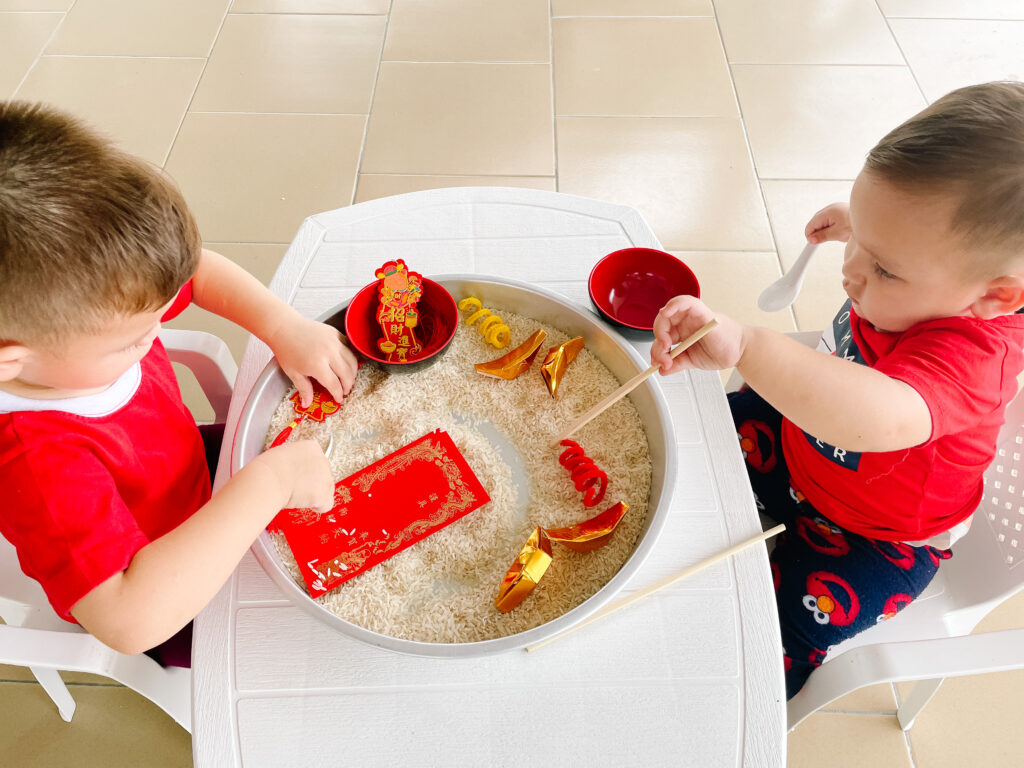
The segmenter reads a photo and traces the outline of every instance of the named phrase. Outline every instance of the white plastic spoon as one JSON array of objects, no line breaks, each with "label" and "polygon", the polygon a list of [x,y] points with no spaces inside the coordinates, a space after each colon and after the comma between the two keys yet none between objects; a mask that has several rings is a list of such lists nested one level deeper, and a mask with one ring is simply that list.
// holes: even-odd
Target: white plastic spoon
[{"label": "white plastic spoon", "polygon": [[757,303],[760,309],[767,312],[775,312],[789,307],[795,300],[801,288],[811,256],[817,248],[816,244],[808,243],[791,269],[780,278],[765,288],[758,298]]}]

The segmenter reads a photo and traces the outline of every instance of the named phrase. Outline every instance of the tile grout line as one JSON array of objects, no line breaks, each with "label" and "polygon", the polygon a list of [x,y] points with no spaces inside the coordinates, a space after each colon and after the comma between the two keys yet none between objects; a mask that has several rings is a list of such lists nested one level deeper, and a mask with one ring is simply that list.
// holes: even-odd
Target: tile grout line
[{"label": "tile grout line", "polygon": [[902,58],[907,69],[926,104],[930,104],[930,101],[924,91],[913,68],[910,64],[905,52],[898,37],[892,28],[889,17],[886,16],[880,5],[878,0],[874,0],[874,4],[886,26],[894,43]]},{"label": "tile grout line", "polygon": [[522,65],[533,64],[538,65],[549,64],[549,61],[535,60],[485,60],[481,59],[465,60],[420,60],[398,59],[388,59],[387,62],[393,64],[420,65],[443,65],[447,66],[456,65],[480,65],[484,66],[495,65]]},{"label": "tile grout line", "polygon": [[367,112],[327,112],[277,111],[245,111],[239,110],[235,111],[227,110],[189,110],[190,114],[197,115],[203,114],[210,115],[231,115],[264,116],[335,117],[342,116],[367,117]]},{"label": "tile grout line", "polygon": [[[729,80],[739,117],[740,124],[747,150],[748,157],[755,176],[757,190],[768,225],[768,229],[779,270],[780,276],[786,273],[781,257],[778,238],[775,232],[775,226],[769,211],[761,178],[753,152],[741,102],[739,97],[734,75],[733,64],[730,60],[717,12],[716,0],[710,0],[713,11],[713,17],[723,57],[729,76]],[[790,323],[795,330],[801,330],[798,324],[793,305],[786,308]]]},{"label": "tile grout line", "polygon": [[282,16],[337,17],[377,17],[390,15],[390,7],[388,13],[328,12],[309,12],[287,11],[274,12],[268,11],[234,11],[229,8],[226,15],[235,16],[259,16],[278,17]]},{"label": "tile grout line", "polygon": [[751,67],[761,67],[765,68],[776,67],[805,67],[828,68],[878,68],[893,69],[907,66],[906,64],[894,63],[895,64],[877,63],[822,63],[793,61],[771,62],[753,62],[735,61],[730,63],[738,66]]},{"label": "tile grout line", "polygon": [[180,136],[181,129],[191,110],[192,104],[199,89],[222,30],[227,18],[230,7],[230,2],[227,7],[216,32],[204,58],[204,63],[188,101],[187,105],[180,118],[170,145],[165,154],[160,167],[166,171],[166,166]]},{"label": "tile grout line", "polygon": [[[905,745],[907,752],[910,768],[916,768],[917,763],[915,757],[913,746],[911,742],[909,730],[902,730],[902,726],[900,726]],[[897,714],[899,708],[903,703],[901,694],[895,682],[890,682],[889,685],[891,686],[893,695],[897,705]]]},{"label": "tile grout line", "polygon": [[[622,119],[637,120],[641,119],[650,120],[723,120],[740,119],[735,115],[697,115],[687,114],[669,115],[615,114],[590,114],[586,115],[557,115],[565,119]],[[256,111],[234,110],[191,110],[192,114],[266,115],[330,116],[366,116],[364,112],[314,112],[292,111]],[[514,175],[540,177],[550,177],[554,174],[465,174],[443,173],[428,174],[420,173],[412,174],[388,172],[369,172],[378,175],[429,175],[433,176],[456,175]],[[546,65],[548,62],[527,62],[527,64]],[[473,62],[460,62],[456,64],[470,64]],[[388,61],[386,63],[401,63]]]},{"label": "tile grout line", "polygon": [[377,88],[381,79],[384,60],[384,53],[390,28],[391,16],[393,10],[394,0],[389,0],[388,10],[384,17],[384,28],[381,40],[377,67],[370,95],[365,117],[363,135],[355,168],[353,182],[348,205],[354,205],[358,195],[360,179],[369,133],[369,129]]},{"label": "tile grout line", "polygon": [[65,22],[69,13],[73,10],[78,0],[74,0],[71,6],[64,11],[60,13],[61,19],[55,27],[48,38],[40,48],[38,53],[22,77],[11,94],[17,94],[39,62],[44,56],[46,50],[52,42]]},{"label": "tile grout line", "polygon": [[626,19],[672,19],[685,18],[690,19],[709,18],[713,18],[715,14],[656,14],[640,15],[636,14],[606,15],[597,14],[593,15],[574,15],[570,14],[556,15],[553,14],[552,18],[581,19],[611,19],[615,20]]},{"label": "tile grout line", "polygon": [[849,709],[827,708],[823,708],[817,711],[825,714],[844,715],[854,716],[858,715],[869,716],[895,716],[897,710],[891,709],[874,710],[866,709]]},{"label": "tile grout line", "polygon": [[558,116],[556,107],[554,45],[554,14],[552,4],[552,0],[548,0],[548,32],[549,54],[549,76],[551,88],[552,142],[553,157],[554,191],[558,193],[560,188],[557,135],[558,137]]},{"label": "tile grout line", "polygon": [[202,60],[206,58],[202,56],[186,56],[152,55],[110,54],[83,54],[61,53],[49,53],[41,55],[41,58],[62,59],[124,59],[128,60],[145,59],[180,61],[178,60],[189,61]]},{"label": "tile grout line", "polygon": [[920,21],[970,22],[980,21],[991,22],[1017,22],[1024,21],[1024,13],[1020,17],[1012,18],[984,17],[980,16],[962,17],[940,16],[900,16],[892,15],[886,16],[886,19],[911,20]]}]

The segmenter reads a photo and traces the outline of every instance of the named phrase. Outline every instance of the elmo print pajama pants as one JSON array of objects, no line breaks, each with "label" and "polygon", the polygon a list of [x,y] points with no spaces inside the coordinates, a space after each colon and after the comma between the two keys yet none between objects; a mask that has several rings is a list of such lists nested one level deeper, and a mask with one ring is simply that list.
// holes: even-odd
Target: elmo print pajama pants
[{"label": "elmo print pajama pants", "polygon": [[829,648],[896,614],[922,592],[934,576],[941,561],[950,557],[950,552],[929,546],[913,547],[903,543],[869,539],[840,528],[814,509],[792,485],[781,447],[781,415],[752,390],[730,393],[729,402],[759,511],[786,525],[787,531],[779,537],[770,559],[780,621],[788,699],[798,692],[812,671],[822,663]]}]

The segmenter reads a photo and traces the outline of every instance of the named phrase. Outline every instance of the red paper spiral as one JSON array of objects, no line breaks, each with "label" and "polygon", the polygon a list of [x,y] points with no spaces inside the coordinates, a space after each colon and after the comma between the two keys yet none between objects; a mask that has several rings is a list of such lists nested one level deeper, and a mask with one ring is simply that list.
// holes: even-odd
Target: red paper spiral
[{"label": "red paper spiral", "polygon": [[571,479],[578,491],[584,493],[583,503],[587,507],[591,507],[599,503],[604,497],[608,482],[606,473],[598,468],[591,458],[587,457],[579,444],[571,440],[563,440],[560,444],[568,447],[560,454],[559,461],[571,474]]}]

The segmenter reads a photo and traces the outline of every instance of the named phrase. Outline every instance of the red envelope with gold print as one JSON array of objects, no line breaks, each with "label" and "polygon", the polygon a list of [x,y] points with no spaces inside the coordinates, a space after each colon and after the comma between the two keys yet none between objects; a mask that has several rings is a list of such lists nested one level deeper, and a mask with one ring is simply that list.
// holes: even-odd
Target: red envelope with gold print
[{"label": "red envelope with gold print", "polygon": [[318,597],[487,503],[490,499],[447,432],[435,430],[381,460],[338,482],[335,488],[335,505],[329,512],[319,513],[309,509],[285,509],[278,514],[268,528],[281,531],[288,541],[312,597]]}]

